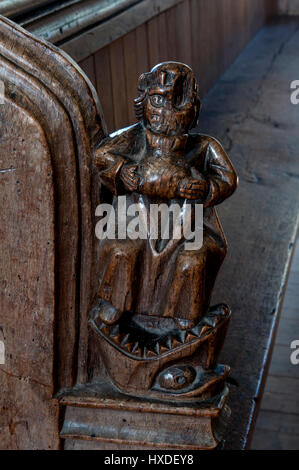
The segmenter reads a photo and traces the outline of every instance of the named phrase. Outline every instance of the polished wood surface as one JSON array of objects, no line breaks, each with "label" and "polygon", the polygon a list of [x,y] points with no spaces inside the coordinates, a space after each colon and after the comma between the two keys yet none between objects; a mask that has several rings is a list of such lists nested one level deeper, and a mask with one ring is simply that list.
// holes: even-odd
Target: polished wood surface
[{"label": "polished wood surface", "polygon": [[[97,382],[86,386],[77,386],[70,395],[66,393],[61,396],[60,403],[66,410],[61,435],[64,441],[64,449],[81,449],[106,450],[116,448],[124,450],[129,448],[134,449],[155,449],[156,451],[170,449],[185,450],[214,449],[225,435],[225,423],[229,420],[230,410],[224,405],[228,391],[227,387],[223,394],[207,404],[199,402],[193,403],[186,403],[179,407],[174,403],[162,403],[155,401],[150,402],[124,395],[118,392],[108,384]],[[177,425],[179,419],[180,425]]]},{"label": "polished wood surface", "polygon": [[[90,181],[91,149],[104,136],[98,99],[78,67],[50,44],[46,45],[1,16],[0,21],[1,62],[0,77],[4,84],[4,104],[0,104],[1,122],[1,199],[3,206],[1,213],[1,326],[5,344],[6,363],[0,366],[1,398],[5,411],[1,416],[1,448],[37,448],[54,449],[59,447],[58,424],[58,407],[52,398],[57,388],[73,384],[77,373],[78,318],[80,307],[89,297],[87,292],[91,266],[89,254],[92,246],[92,230],[89,189]],[[80,187],[81,176],[85,184]],[[80,290],[80,275],[83,282]]]},{"label": "polished wood surface", "polygon": [[[229,368],[217,365],[217,358],[224,340],[230,313],[226,305],[209,306],[215,280],[226,253],[226,241],[214,206],[219,205],[233,193],[237,186],[237,176],[221,144],[209,136],[190,132],[197,123],[201,106],[197,82],[192,71],[187,65],[177,62],[164,62],[138,77],[138,95],[134,101],[137,123],[105,138],[95,150],[94,160],[102,184],[114,195],[113,208],[116,220],[125,219],[126,234],[115,233],[115,225],[99,235],[99,282],[96,300],[89,317],[90,325],[98,337],[89,349],[99,351],[112,382],[123,392],[139,396],[175,400],[201,400],[210,398],[222,392]],[[127,213],[129,205],[138,206],[140,220],[145,220],[145,235],[131,236],[129,229],[132,219]],[[172,212],[173,228],[167,235],[164,227],[159,227],[159,219],[155,223],[151,212],[154,206]],[[188,233],[185,229],[188,223],[194,225],[195,231]],[[203,214],[199,219],[196,210],[202,206]],[[195,230],[200,230],[201,238],[200,242]],[[125,207],[120,205],[125,198]],[[170,217],[170,212],[164,215]]]}]

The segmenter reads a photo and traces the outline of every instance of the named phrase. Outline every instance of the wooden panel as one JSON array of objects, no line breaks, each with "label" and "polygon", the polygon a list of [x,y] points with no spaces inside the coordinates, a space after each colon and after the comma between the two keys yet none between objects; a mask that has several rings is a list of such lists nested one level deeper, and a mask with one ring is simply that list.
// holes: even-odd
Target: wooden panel
[{"label": "wooden panel", "polygon": [[136,121],[134,107],[134,99],[137,95],[137,81],[138,77],[137,66],[137,59],[135,50],[136,38],[136,32],[134,31],[130,33],[123,37],[124,61],[126,84],[127,110],[128,110],[128,123],[132,124]]},{"label": "wooden panel", "polygon": [[215,59],[215,47],[213,47],[213,37],[210,31],[212,24],[210,27],[211,15],[211,8],[209,5],[213,4],[207,0],[203,0],[199,2],[196,0],[191,0],[191,19],[192,47],[192,63],[196,76],[200,78],[200,92],[202,96],[207,91],[208,87],[212,80],[213,75],[215,75],[213,63]]},{"label": "wooden panel", "polygon": [[171,8],[173,9],[169,9],[166,13],[167,33],[168,53],[169,55],[168,60],[178,61],[177,56],[178,58],[177,51],[178,47],[177,46],[176,23],[176,21],[177,17],[175,8]]},{"label": "wooden panel", "polygon": [[[142,0],[119,14],[111,17],[108,21],[102,21],[97,25],[81,32],[81,33],[69,38],[60,45],[74,60],[80,61],[95,53],[100,49],[108,45],[113,41],[122,37],[153,18],[157,17],[161,13],[178,4],[187,0]],[[40,31],[33,28],[33,31],[38,35]]]},{"label": "wooden panel", "polygon": [[[3,334],[6,352],[5,364],[0,367],[0,400],[1,404],[0,423],[1,436],[0,449],[55,449],[59,448],[58,429],[58,408],[51,404],[53,388],[53,334],[55,298],[54,293],[54,223],[52,170],[49,152],[44,135],[38,122],[20,107],[7,100],[0,107],[1,136],[0,145],[1,160],[0,187],[1,216],[0,301],[0,323]],[[38,423],[43,423],[42,433]]]},{"label": "wooden panel", "polygon": [[157,16],[147,23],[147,30],[149,57],[149,67],[150,69],[154,66],[160,62],[159,57],[160,57],[159,40],[159,24]]},{"label": "wooden panel", "polygon": [[111,69],[112,85],[113,103],[115,126],[117,130],[128,125],[128,112],[126,90],[125,66],[124,57],[123,43],[122,38],[118,40],[113,42],[109,47]]},{"label": "wooden panel", "polygon": [[108,47],[102,49],[95,54],[95,64],[96,84],[96,88],[101,100],[101,103],[107,126],[109,133],[115,130],[113,106],[112,82],[111,73],[110,60],[109,49]]},{"label": "wooden panel", "polygon": [[94,87],[95,85],[96,87],[96,77],[94,60],[94,56],[91,56],[85,59],[79,64],[82,69],[86,74],[90,80]]},{"label": "wooden panel", "polygon": [[2,159],[0,177],[0,196],[2,200],[1,238],[5,247],[0,270],[1,300],[0,319],[8,357],[0,372],[1,406],[4,400],[5,413],[1,413],[1,444],[6,448],[59,448],[59,414],[53,395],[58,388],[73,385],[77,374],[79,324],[83,333],[84,322],[79,322],[79,311],[85,320],[90,301],[90,276],[94,257],[91,252],[94,235],[91,217],[90,182],[91,148],[105,136],[96,94],[88,85],[77,65],[50,45],[34,38],[6,19],[0,18],[1,63],[0,76],[5,85],[5,96],[15,105],[0,106],[1,120],[0,146]]},{"label": "wooden panel", "polygon": [[190,5],[188,0],[176,6],[176,32],[177,40],[176,38],[177,51],[177,55],[178,61],[185,63],[192,66],[192,45],[191,28]]},{"label": "wooden panel", "polygon": [[158,26],[159,48],[159,61],[161,62],[168,61],[169,59],[168,45],[167,34],[167,17],[166,13],[162,13],[162,14],[158,16]]},{"label": "wooden panel", "polygon": [[[101,98],[106,119],[110,130],[136,122],[131,100],[136,96],[136,87],[137,77],[143,72],[147,71],[159,62],[170,60],[181,61],[191,66],[200,81],[201,97],[205,94],[231,63],[246,44],[264,22],[269,12],[273,10],[274,0],[185,0],[161,13],[131,32],[94,55],[97,86]],[[94,84],[95,74],[90,56],[86,61],[79,63]],[[111,76],[106,62],[109,54],[111,65]],[[110,83],[112,83],[113,95],[113,101],[111,97]],[[105,55],[105,72],[102,62]],[[127,112],[125,108],[125,100],[127,104]],[[124,96],[126,90],[127,102]]]},{"label": "wooden panel", "polygon": [[148,45],[147,32],[146,25],[143,25],[136,29],[136,53],[137,71],[138,75],[149,69]]}]

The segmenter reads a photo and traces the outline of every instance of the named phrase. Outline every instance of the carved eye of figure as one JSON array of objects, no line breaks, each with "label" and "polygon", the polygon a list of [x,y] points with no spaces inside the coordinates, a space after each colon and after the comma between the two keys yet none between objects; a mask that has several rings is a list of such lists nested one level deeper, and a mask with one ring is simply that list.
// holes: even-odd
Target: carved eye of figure
[{"label": "carved eye of figure", "polygon": [[158,378],[158,382],[161,387],[168,390],[177,390],[190,386],[195,379],[196,375],[195,370],[190,366],[182,365],[184,366],[172,366],[161,372]]},{"label": "carved eye of figure", "polygon": [[155,95],[151,95],[150,98],[151,104],[156,107],[160,107],[164,105],[165,99],[166,98],[162,95],[158,94],[153,94]]}]

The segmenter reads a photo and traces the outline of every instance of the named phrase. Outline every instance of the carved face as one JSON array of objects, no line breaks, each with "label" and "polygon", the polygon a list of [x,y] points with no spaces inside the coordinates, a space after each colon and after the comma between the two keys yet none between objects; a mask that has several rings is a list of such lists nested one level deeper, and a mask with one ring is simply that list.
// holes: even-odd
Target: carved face
[{"label": "carved face", "polygon": [[171,62],[161,64],[155,67],[150,73],[141,75],[139,83],[139,90],[145,92],[143,104],[143,118],[145,127],[156,133],[169,136],[187,133],[194,124],[198,114],[200,104],[197,95],[197,85],[191,69],[183,64]]}]

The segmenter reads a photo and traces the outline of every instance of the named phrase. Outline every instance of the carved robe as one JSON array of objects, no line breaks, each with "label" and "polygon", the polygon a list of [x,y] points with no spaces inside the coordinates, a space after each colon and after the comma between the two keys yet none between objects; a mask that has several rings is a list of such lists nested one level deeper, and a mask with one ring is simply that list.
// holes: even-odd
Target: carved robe
[{"label": "carved robe", "polygon": [[[207,311],[213,286],[219,269],[226,253],[226,241],[214,207],[232,194],[236,186],[237,180],[236,174],[224,150],[216,140],[208,136],[189,134],[178,137],[159,137],[144,129],[140,122],[130,127],[117,132],[104,140],[96,151],[95,162],[100,172],[101,181],[114,195],[114,206],[117,211],[117,198],[121,195],[127,194],[127,204],[138,203],[145,216],[149,215],[149,204],[171,204],[175,202],[181,205],[192,202],[176,196],[174,190],[180,179],[185,176],[195,178],[198,174],[203,175],[208,184],[208,194],[204,201],[192,201],[204,204],[203,244],[199,250],[185,250],[184,237],[166,242],[151,239],[133,240],[129,239],[101,240],[100,256],[101,268],[99,295],[121,312],[173,318],[185,322],[187,327],[193,327]],[[122,166],[129,163],[136,164],[141,177],[140,193],[126,191],[119,177]]]}]

